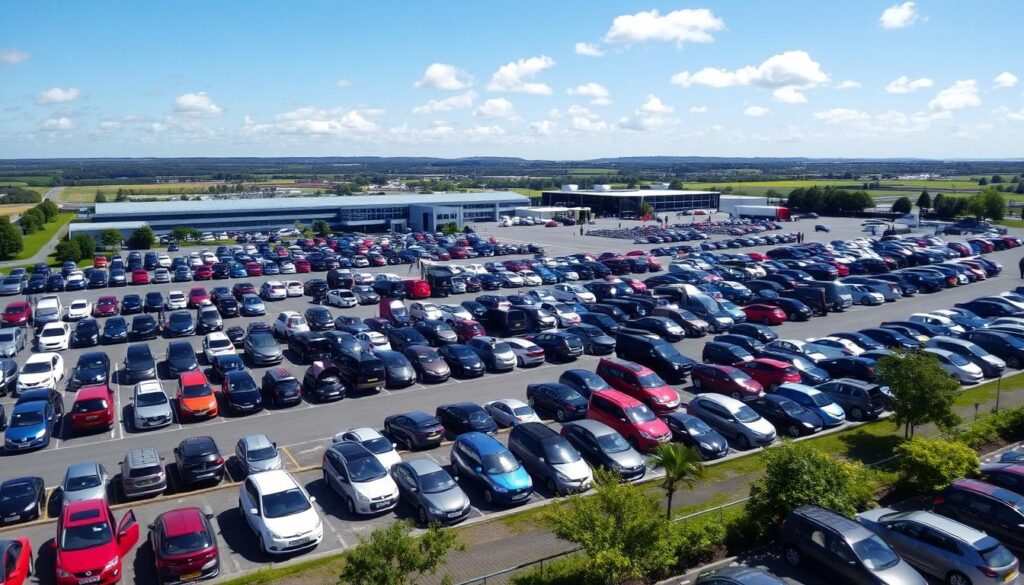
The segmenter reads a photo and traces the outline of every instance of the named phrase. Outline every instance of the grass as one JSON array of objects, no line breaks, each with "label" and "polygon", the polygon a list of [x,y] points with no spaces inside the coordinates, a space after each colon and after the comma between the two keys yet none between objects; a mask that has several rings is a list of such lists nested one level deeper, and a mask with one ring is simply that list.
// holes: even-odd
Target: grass
[{"label": "grass", "polygon": [[332,583],[336,582],[343,566],[345,554],[341,553],[337,555],[331,555],[291,565],[264,568],[252,573],[244,575],[225,581],[222,585],[258,585],[293,582],[300,583]]},{"label": "grass", "polygon": [[44,225],[43,229],[23,237],[23,250],[12,260],[23,260],[28,259],[35,255],[60,229],[70,222],[73,218],[77,217],[77,213],[60,213],[55,221]]},{"label": "grass", "polygon": [[1024,220],[1004,219],[995,223],[1008,227],[1020,228],[1024,227]]},{"label": "grass", "polygon": [[16,214],[20,214],[35,206],[35,204],[10,204],[6,205],[0,205],[0,216],[11,216]]},{"label": "grass", "polygon": [[513,188],[512,191],[532,198],[538,198],[542,196],[542,191],[540,190],[524,188]]},{"label": "grass", "polygon": [[[784,195],[796,188],[808,188],[813,186],[826,187],[824,186],[842,187],[859,190],[865,181],[853,179],[847,180],[822,179],[818,180],[789,180],[738,182],[733,181],[715,182],[683,183],[687,190],[720,190],[730,186],[735,194],[741,194],[763,196],[768,190],[772,189]],[[914,180],[880,180],[879,185],[888,189],[869,189],[868,193],[873,196],[882,195],[909,195],[927,189],[933,194],[951,189],[978,191],[982,188],[974,182],[961,180],[932,181]]]},{"label": "grass", "polygon": [[[97,191],[102,191],[106,196],[108,201],[112,202],[116,196],[118,189],[134,190],[136,197],[157,197],[176,198],[184,194],[191,195],[206,194],[207,187],[220,185],[224,182],[210,181],[199,181],[188,183],[132,184],[119,184],[65,187],[59,197],[61,201],[72,203],[94,203]],[[247,186],[255,186],[264,187],[279,186],[291,188],[303,188],[296,185],[294,179],[287,179],[256,183],[246,183]]]}]

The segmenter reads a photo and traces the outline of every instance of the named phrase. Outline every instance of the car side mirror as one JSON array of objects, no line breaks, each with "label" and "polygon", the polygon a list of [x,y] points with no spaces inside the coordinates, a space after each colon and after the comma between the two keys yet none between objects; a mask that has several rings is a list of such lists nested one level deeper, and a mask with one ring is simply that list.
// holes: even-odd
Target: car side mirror
[{"label": "car side mirror", "polygon": [[309,499],[310,502],[312,503],[316,502],[317,499],[316,496],[310,496]]},{"label": "car side mirror", "polygon": [[473,468],[476,473],[480,473],[482,472],[482,468],[478,466],[477,466]]}]

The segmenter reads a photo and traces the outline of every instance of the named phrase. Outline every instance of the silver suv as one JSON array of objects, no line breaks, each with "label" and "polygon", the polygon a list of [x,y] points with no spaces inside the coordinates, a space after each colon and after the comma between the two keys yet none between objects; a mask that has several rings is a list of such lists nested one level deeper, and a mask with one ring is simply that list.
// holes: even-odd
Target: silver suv
[{"label": "silver suv", "polygon": [[163,493],[167,487],[167,477],[163,463],[164,459],[155,448],[138,448],[128,452],[121,463],[121,486],[125,497],[132,498],[141,497]]}]

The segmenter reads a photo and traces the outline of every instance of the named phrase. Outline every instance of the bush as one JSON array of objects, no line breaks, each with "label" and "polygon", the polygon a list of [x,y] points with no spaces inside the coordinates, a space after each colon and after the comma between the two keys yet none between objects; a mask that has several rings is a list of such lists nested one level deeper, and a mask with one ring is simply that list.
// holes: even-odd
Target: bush
[{"label": "bush", "polygon": [[21,230],[16,226],[10,223],[9,217],[0,217],[0,258],[7,258],[12,257],[19,253],[23,250],[23,242]]},{"label": "bush", "polygon": [[899,213],[910,213],[912,208],[912,203],[908,197],[900,197],[895,200],[891,207],[891,211]]},{"label": "bush", "polygon": [[510,585],[577,585],[587,582],[586,577],[589,561],[585,554],[575,554],[539,565],[526,572],[511,576]]},{"label": "bush", "polygon": [[715,559],[724,548],[726,543],[727,531],[726,526],[717,522],[700,522],[695,520],[675,523],[673,527],[678,565],[678,568],[684,570],[705,564]]},{"label": "bush", "polygon": [[63,240],[56,245],[54,254],[57,260],[62,261],[72,261],[76,263],[84,258],[78,241],[74,239]]},{"label": "bush", "polygon": [[1024,407],[1014,407],[988,416],[974,423],[965,429],[951,434],[955,439],[975,449],[986,445],[994,444],[1001,440],[1007,442],[1013,442],[1024,439]]},{"label": "bush", "polygon": [[977,454],[968,446],[957,441],[949,441],[945,439],[928,439],[920,437],[914,437],[896,447],[895,454],[899,459],[900,483],[920,494],[932,494],[945,487],[955,479],[978,473],[979,461]]}]

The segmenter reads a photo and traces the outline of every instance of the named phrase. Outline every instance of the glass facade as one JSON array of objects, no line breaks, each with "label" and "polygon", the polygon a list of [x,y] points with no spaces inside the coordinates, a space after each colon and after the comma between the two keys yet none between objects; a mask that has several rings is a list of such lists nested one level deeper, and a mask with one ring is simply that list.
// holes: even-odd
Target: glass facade
[{"label": "glass facade", "polygon": [[571,192],[554,191],[542,193],[542,206],[589,207],[597,214],[613,214],[636,213],[642,201],[650,204],[656,212],[667,212],[694,209],[718,209],[720,193],[715,192],[703,193],[663,193],[640,196],[625,196],[609,193]]}]

